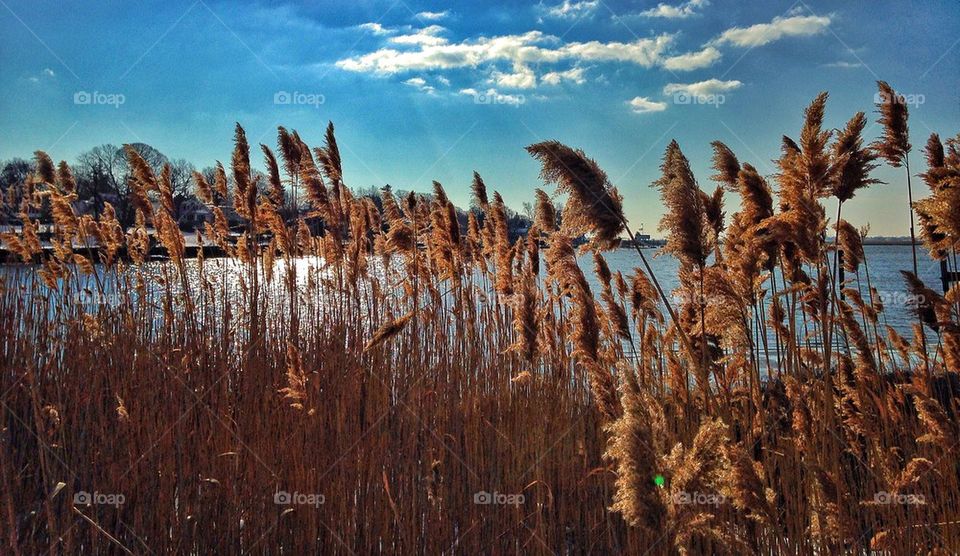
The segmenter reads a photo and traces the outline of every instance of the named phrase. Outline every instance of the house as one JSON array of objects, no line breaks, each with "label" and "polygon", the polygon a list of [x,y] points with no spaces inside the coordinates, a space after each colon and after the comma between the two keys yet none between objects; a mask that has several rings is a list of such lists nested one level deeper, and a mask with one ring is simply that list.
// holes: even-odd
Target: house
[{"label": "house", "polygon": [[213,222],[213,214],[209,207],[208,207],[198,199],[194,197],[186,198],[180,205],[179,210],[178,226],[182,229],[189,230],[194,230],[202,227],[205,222]]}]

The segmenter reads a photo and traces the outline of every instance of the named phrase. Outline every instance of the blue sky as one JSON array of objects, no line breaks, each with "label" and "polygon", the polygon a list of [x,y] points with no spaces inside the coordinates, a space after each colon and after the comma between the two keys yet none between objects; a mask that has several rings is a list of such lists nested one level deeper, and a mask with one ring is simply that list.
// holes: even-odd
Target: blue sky
[{"label": "blue sky", "polygon": [[[653,232],[662,210],[650,184],[657,176],[660,157],[670,139],[676,138],[691,161],[703,188],[710,188],[710,140],[724,140],[741,159],[772,175],[781,135],[798,136],[803,107],[822,89],[830,92],[826,125],[838,128],[859,109],[867,112],[872,123],[875,80],[886,79],[911,102],[911,133],[919,173],[922,147],[931,130],[950,137],[960,131],[960,15],[955,0],[903,3],[867,1],[763,1],[705,0],[671,1],[545,0],[541,3],[386,0],[291,2],[0,0],[0,160],[45,149],[55,158],[68,160],[100,143],[146,142],[171,156],[206,166],[229,158],[234,121],[243,124],[251,141],[275,145],[277,124],[298,130],[308,143],[319,144],[327,119],[336,123],[348,186],[391,185],[427,191],[431,180],[443,182],[455,203],[466,207],[471,171],[476,170],[516,208],[533,197],[539,167],[521,148],[533,142],[553,138],[583,149],[601,164],[624,195],[627,215],[636,226]],[[884,168],[876,176],[890,183],[859,194],[844,212],[857,225],[870,223],[874,235],[903,235],[908,229],[903,172]],[[880,131],[874,124],[865,133],[871,141]],[[728,213],[737,207],[730,197]]]}]

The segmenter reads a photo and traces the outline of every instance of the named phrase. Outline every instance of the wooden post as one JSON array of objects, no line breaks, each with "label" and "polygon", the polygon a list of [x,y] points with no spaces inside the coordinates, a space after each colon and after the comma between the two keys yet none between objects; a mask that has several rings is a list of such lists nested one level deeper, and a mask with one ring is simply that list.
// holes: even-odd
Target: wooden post
[{"label": "wooden post", "polygon": [[940,260],[940,265],[942,288],[945,295],[949,289],[951,278],[948,268],[946,258]]},{"label": "wooden post", "polygon": [[840,294],[840,299],[845,302],[845,296],[843,292],[842,284],[845,278],[844,274],[843,261],[843,251],[838,248],[837,253],[837,260],[838,282],[836,286],[839,290]]}]

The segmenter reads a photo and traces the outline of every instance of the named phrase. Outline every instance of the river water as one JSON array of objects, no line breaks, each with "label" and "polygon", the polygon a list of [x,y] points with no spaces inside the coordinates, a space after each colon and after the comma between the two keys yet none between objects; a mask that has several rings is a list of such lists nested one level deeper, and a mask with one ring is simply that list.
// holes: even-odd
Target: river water
[{"label": "river water", "polygon": [[[911,328],[916,319],[911,310],[912,297],[908,293],[904,280],[899,271],[912,269],[911,247],[907,245],[868,245],[864,247],[872,287],[878,291],[884,306],[881,324],[888,324],[907,337],[912,336]],[[657,255],[658,249],[647,248],[644,253],[661,285],[669,297],[678,286],[678,261],[667,255]],[[633,248],[619,248],[605,253],[605,257],[612,272],[621,271],[625,277],[643,266],[639,256]],[[934,291],[942,292],[939,262],[930,258],[924,249],[918,247],[918,268],[921,279]],[[29,267],[21,265],[0,265],[0,276],[5,276],[10,287],[10,279],[26,282]],[[600,285],[593,271],[592,256],[581,256],[579,262],[595,294],[599,294]],[[240,271],[239,262],[215,259],[208,262],[216,267],[223,263],[228,268],[227,283],[234,283],[229,273]],[[104,276],[108,299],[93,301],[111,303],[119,300],[113,298],[114,290],[109,276]],[[868,299],[866,275],[862,267],[859,273],[860,291],[864,298]],[[147,263],[147,271],[162,274],[164,262]],[[318,260],[313,257],[296,261],[298,268],[317,264]],[[856,287],[858,277],[849,275],[845,277],[850,282],[847,287]],[[91,290],[95,289],[89,276],[80,280]],[[69,295],[81,296],[80,302],[88,302],[83,296],[89,296],[90,292],[82,293],[74,292]],[[276,271],[281,271],[283,262],[277,261]],[[376,272],[376,263],[372,261],[371,271]],[[187,266],[191,266],[196,262],[191,260]],[[26,290],[21,290],[25,295],[29,295]]]},{"label": "river water", "polygon": [[[912,270],[911,246],[907,245],[865,245],[864,249],[869,271],[871,285],[877,290],[883,302],[886,322],[902,334],[912,334],[911,327],[916,320],[910,309],[911,298],[900,270]],[[669,295],[678,285],[678,261],[667,255],[655,256],[658,249],[644,249],[644,253],[663,289]],[[625,275],[632,274],[635,268],[643,266],[639,256],[634,249],[621,248],[605,253],[608,264],[613,272],[620,271]],[[918,274],[928,287],[937,292],[942,293],[939,262],[931,259],[925,249],[918,247]],[[859,274],[862,296],[868,300],[866,274],[861,267]],[[586,274],[593,288],[600,287],[596,278],[591,270]],[[857,276],[846,274],[845,280],[854,280],[847,286],[855,289]],[[587,258],[580,261],[584,270],[592,269],[592,262]]]}]

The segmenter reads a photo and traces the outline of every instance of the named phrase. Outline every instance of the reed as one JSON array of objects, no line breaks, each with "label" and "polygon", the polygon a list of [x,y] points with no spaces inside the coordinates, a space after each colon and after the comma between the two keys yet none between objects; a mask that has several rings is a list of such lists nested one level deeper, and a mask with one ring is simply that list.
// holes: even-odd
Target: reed
[{"label": "reed", "polygon": [[[937,294],[913,272],[903,273],[919,319],[909,339],[885,325],[885,309],[871,282],[860,231],[837,215],[834,237],[850,280],[840,282],[823,203],[831,195],[844,205],[873,180],[874,158],[907,164],[906,114],[884,107],[885,137],[870,150],[862,146],[865,117],[858,113],[837,133],[824,130],[825,92],[806,109],[798,143],[785,136],[778,174],[769,181],[723,143],[713,143],[716,191],[703,192],[676,141],[666,150],[657,186],[664,200],[667,252],[681,260],[681,284],[671,303],[647,264],[627,275],[611,270],[604,255],[628,229],[620,195],[596,161],[556,140],[527,147],[566,206],[537,189],[533,229],[527,238],[510,238],[504,200],[473,173],[474,206],[464,226],[441,183],[429,195],[380,192],[380,205],[350,192],[332,123],[321,147],[311,149],[296,132],[279,127],[276,151],[261,145],[266,171],[254,171],[244,129],[237,125],[229,172],[218,162],[212,181],[195,174],[198,195],[215,215],[195,241],[218,245],[229,258],[187,258],[187,240],[173,221],[169,169],[157,173],[130,147],[137,226],[124,233],[111,206],[98,219],[74,213],[71,168],[38,151],[22,207],[23,229],[0,238],[25,264],[5,267],[0,284],[0,510],[0,542],[5,553],[600,553],[717,554],[952,553],[960,550],[960,489],[957,460],[960,353],[960,289]],[[948,259],[960,238],[960,135],[944,144],[934,135],[926,145],[928,197],[916,203],[923,243],[935,258]],[[45,253],[30,212],[42,204],[52,207],[53,236]],[[739,195],[739,210],[726,217],[724,195]],[[225,214],[233,209],[243,226],[230,230]],[[572,241],[582,234],[589,240],[579,255]]]}]

